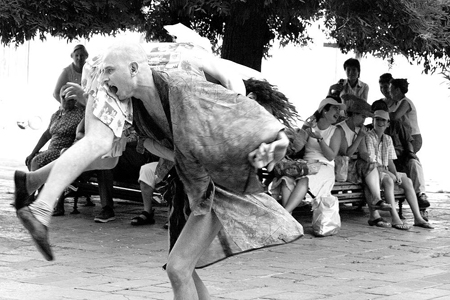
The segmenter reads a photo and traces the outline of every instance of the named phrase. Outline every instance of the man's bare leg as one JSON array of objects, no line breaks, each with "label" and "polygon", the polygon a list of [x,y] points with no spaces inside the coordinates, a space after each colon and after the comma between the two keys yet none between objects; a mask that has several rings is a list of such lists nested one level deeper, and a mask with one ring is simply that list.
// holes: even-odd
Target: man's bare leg
[{"label": "man's bare leg", "polygon": [[197,299],[204,300],[211,299],[203,283],[194,270],[197,263],[203,253],[207,248],[222,227],[220,222],[213,211],[205,215],[196,216],[191,214],[182,232],[169,255],[167,266],[167,272],[172,285],[175,300],[193,300]]},{"label": "man's bare leg", "polygon": [[[25,186],[27,194],[32,194],[42,186],[44,185],[49,177],[51,171],[58,160],[53,161],[41,168],[35,171],[25,172]],[[117,163],[119,157],[113,157],[109,158],[98,158],[93,161],[83,172],[93,170],[112,169]]]},{"label": "man's bare leg", "polygon": [[28,206],[16,197],[15,205],[19,219],[30,233],[38,248],[47,260],[53,260],[53,255],[48,240],[48,229],[54,205],[58,197],[66,187],[82,173],[92,162],[106,153],[111,149],[114,136],[112,131],[92,114],[92,98],[90,98],[86,110],[86,136],[66,151],[55,163],[49,174],[47,183],[39,194],[38,198],[35,202]]}]

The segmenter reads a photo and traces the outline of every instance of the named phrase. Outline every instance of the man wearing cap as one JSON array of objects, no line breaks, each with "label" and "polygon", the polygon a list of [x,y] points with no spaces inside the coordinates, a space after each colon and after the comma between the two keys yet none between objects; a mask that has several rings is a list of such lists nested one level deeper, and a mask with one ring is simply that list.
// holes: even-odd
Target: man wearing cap
[{"label": "man wearing cap", "polygon": [[[411,180],[407,177],[405,173],[397,172],[395,165],[393,160],[397,158],[391,137],[384,133],[389,125],[389,113],[382,110],[375,110],[373,120],[373,129],[369,131],[366,137],[366,144],[371,160],[376,163],[384,190],[387,201],[393,206],[395,202],[394,191],[394,184],[398,184],[405,192],[406,197],[414,217],[414,226],[430,229],[434,228],[425,220],[424,220],[420,213],[416,195]],[[411,227],[401,221],[395,208],[391,208],[392,227],[401,230],[407,230]]]},{"label": "man wearing cap", "polygon": [[[393,207],[381,199],[379,179],[379,175],[375,164],[371,162],[370,157],[365,144],[365,137],[368,131],[364,125],[366,117],[373,116],[370,105],[365,101],[358,99],[347,100],[347,120],[339,123],[337,126],[342,130],[342,140],[340,150],[340,154],[350,158],[349,162],[348,177],[347,181],[357,183],[364,182],[369,189],[372,196],[372,201],[369,201],[369,207],[371,212],[377,209],[389,211]],[[390,227],[390,224],[386,222],[378,216],[375,218],[373,213],[371,213],[369,224],[384,227]]]}]

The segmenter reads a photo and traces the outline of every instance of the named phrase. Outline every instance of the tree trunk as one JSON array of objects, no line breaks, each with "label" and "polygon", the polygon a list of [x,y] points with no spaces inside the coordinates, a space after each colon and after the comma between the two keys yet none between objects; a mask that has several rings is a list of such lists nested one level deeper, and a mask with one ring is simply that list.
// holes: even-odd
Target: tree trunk
[{"label": "tree trunk", "polygon": [[233,7],[229,19],[227,20],[223,39],[221,57],[260,71],[265,46],[270,42],[273,37],[270,31],[263,13],[263,6],[264,1],[258,0],[248,0],[246,4],[240,2]]}]

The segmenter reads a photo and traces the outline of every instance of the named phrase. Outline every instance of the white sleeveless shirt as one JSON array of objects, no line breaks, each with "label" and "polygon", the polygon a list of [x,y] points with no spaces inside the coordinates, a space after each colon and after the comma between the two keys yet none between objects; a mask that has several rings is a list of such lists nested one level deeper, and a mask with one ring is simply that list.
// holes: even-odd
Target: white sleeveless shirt
[{"label": "white sleeveless shirt", "polygon": [[[317,160],[326,164],[334,166],[334,160],[330,161],[324,156],[322,152],[321,147],[317,140],[314,138],[309,137],[307,143],[305,147],[305,152],[304,159],[309,162],[315,161]],[[319,132],[323,138],[323,142],[329,145],[332,137],[337,127],[331,124],[327,129],[321,130],[316,126],[313,128],[315,132]]]}]

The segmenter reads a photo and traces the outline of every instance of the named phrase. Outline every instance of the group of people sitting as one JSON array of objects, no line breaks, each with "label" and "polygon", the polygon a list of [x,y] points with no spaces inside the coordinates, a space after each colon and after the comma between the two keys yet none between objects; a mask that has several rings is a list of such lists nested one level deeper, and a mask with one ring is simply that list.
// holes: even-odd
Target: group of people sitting
[{"label": "group of people sitting", "polygon": [[[330,86],[327,98],[320,102],[318,109],[303,125],[302,131],[296,130],[290,142],[303,141],[305,149],[288,152],[288,158],[294,160],[300,157],[310,164],[321,164],[318,172],[305,176],[294,176],[284,175],[276,178],[272,185],[272,192],[275,197],[279,197],[283,205],[290,213],[303,202],[308,191],[316,198],[330,196],[335,182],[335,158],[344,156],[348,164],[347,182],[362,183],[369,192],[367,196],[370,215],[368,222],[370,226],[391,227],[401,230],[407,230],[411,228],[401,220],[395,207],[394,185],[402,187],[414,217],[414,225],[429,229],[433,228],[428,222],[427,216],[422,214],[420,210],[430,206],[425,193],[425,183],[422,166],[416,154],[420,150],[422,143],[415,106],[405,95],[408,91],[408,83],[406,79],[395,79],[388,73],[381,75],[379,81],[381,93],[386,97],[376,101],[371,105],[367,103],[369,87],[359,79],[361,65],[357,59],[349,59],[343,64],[348,78]],[[390,211],[392,219],[391,223],[381,217],[378,210]],[[372,123],[365,125],[366,117],[372,117]],[[380,196],[383,189],[385,201]]]}]

